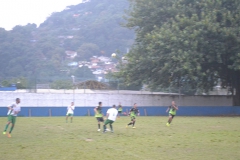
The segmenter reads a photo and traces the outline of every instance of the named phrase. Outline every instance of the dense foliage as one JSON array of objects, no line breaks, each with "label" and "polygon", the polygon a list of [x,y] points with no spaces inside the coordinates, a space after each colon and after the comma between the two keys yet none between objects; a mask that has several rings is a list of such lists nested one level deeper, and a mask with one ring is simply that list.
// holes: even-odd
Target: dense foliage
[{"label": "dense foliage", "polygon": [[215,86],[219,84],[224,88],[228,88],[235,97],[234,104],[240,105],[240,22],[240,4],[238,0],[204,0],[200,1],[194,0],[129,0],[131,4],[128,14],[129,15],[127,27],[134,28],[137,36],[135,44],[128,55],[128,63],[121,72],[119,76],[124,77],[127,84],[147,84],[153,90],[157,88],[167,88],[171,86],[179,88],[184,87],[195,89],[201,89],[206,92],[210,90]]}]

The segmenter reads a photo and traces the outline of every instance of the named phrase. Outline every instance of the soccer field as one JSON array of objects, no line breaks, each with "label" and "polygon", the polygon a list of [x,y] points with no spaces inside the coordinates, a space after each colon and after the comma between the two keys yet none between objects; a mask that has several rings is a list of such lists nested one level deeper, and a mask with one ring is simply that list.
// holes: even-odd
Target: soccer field
[{"label": "soccer field", "polygon": [[[114,129],[114,133],[108,132],[107,133],[97,132],[97,120],[93,117],[74,117],[73,123],[65,123],[65,117],[18,117],[15,128],[12,133],[12,138],[9,138],[5,135],[1,135],[0,142],[1,147],[0,152],[0,159],[7,159],[11,160],[15,159],[22,160],[63,160],[67,159],[72,160],[82,160],[80,159],[91,160],[99,159],[106,160],[122,160],[120,159],[143,160],[178,159],[185,160],[215,160],[224,159],[233,160],[240,159],[240,117],[175,117],[170,127],[165,126],[168,117],[137,117],[136,125],[136,129],[130,128],[125,128],[130,119],[129,117],[120,117],[113,125]],[[1,117],[0,122],[3,131],[7,119],[6,117]]]}]

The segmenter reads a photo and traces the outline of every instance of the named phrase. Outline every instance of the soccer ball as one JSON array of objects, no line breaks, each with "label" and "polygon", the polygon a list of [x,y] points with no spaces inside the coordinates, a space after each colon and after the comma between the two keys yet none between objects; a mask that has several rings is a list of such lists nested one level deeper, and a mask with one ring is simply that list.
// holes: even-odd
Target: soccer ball
[{"label": "soccer ball", "polygon": [[112,53],[111,57],[112,55],[112,57],[116,57],[116,53]]}]

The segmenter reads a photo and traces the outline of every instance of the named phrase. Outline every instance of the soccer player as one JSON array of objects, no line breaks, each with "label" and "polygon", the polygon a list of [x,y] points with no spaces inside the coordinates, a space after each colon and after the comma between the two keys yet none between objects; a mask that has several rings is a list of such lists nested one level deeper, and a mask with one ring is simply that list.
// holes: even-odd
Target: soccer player
[{"label": "soccer player", "polygon": [[3,134],[6,134],[9,124],[12,123],[10,130],[7,135],[8,135],[9,138],[11,138],[11,133],[15,125],[16,121],[17,114],[21,111],[21,108],[19,104],[20,104],[20,98],[16,98],[15,102],[12,104],[8,106],[8,114],[7,112],[8,117],[8,121],[3,132]]},{"label": "soccer player", "polygon": [[104,116],[102,112],[102,102],[97,103],[99,104],[95,109],[94,107],[95,116],[98,122],[98,130],[96,131],[100,131],[101,130],[100,128],[101,126],[100,125],[101,121],[103,124],[104,121],[103,116]]},{"label": "soccer player", "polygon": [[131,122],[129,124],[128,123],[126,127],[127,129],[129,125],[132,125],[132,128],[137,128],[134,126],[136,122],[136,116],[138,115],[139,117],[140,113],[138,109],[137,110],[137,105],[135,102],[133,108],[132,107],[129,113],[129,114],[131,117]]},{"label": "soccer player", "polygon": [[75,106],[74,107],[74,102],[71,102],[71,105],[67,107],[66,121],[67,124],[68,122],[68,118],[70,115],[71,119],[71,123],[72,123],[73,117]]},{"label": "soccer player", "polygon": [[170,124],[172,121],[172,120],[176,114],[176,112],[178,109],[178,107],[175,103],[175,101],[172,101],[172,103],[168,108],[166,111],[167,113],[169,110],[169,118],[167,123],[166,126],[170,126]]},{"label": "soccer player", "polygon": [[113,134],[113,128],[112,123],[114,123],[114,121],[115,121],[118,114],[118,110],[117,110],[115,105],[113,105],[112,108],[108,109],[107,112],[106,116],[107,118],[105,122],[104,121],[103,129],[103,133],[107,131],[106,125],[109,124],[110,126],[111,131]]},{"label": "soccer player", "polygon": [[120,114],[122,113],[123,109],[121,103],[122,102],[119,102],[118,109],[118,116],[120,119]]}]

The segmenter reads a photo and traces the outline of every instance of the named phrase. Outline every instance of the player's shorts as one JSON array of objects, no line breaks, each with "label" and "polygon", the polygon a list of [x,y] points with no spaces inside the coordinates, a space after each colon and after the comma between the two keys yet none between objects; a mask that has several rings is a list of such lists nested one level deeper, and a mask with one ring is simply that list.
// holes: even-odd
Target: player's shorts
[{"label": "player's shorts", "polygon": [[67,113],[66,116],[73,116],[73,113]]},{"label": "player's shorts", "polygon": [[135,116],[131,116],[131,121],[135,120],[137,118]]},{"label": "player's shorts", "polygon": [[123,111],[118,111],[119,114],[123,113],[121,112]]},{"label": "player's shorts", "polygon": [[12,122],[10,123],[15,124],[16,120],[16,116],[8,115],[8,122]]},{"label": "player's shorts", "polygon": [[176,116],[174,115],[170,113],[169,112],[169,116],[171,116],[173,118]]},{"label": "player's shorts", "polygon": [[96,117],[97,121],[100,122],[104,122],[104,121],[103,117]]},{"label": "player's shorts", "polygon": [[107,119],[104,123],[104,125],[110,124],[114,123],[114,121]]}]

